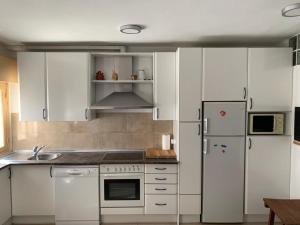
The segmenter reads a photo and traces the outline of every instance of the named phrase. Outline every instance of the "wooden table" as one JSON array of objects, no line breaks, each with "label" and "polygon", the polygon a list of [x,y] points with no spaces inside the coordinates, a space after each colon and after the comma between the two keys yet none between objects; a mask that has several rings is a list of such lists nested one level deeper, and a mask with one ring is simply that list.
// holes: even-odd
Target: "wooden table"
[{"label": "wooden table", "polygon": [[274,221],[275,215],[280,219],[282,224],[285,225],[300,225],[300,199],[271,199],[265,198],[263,199],[264,201],[265,207],[270,208],[269,220],[268,225],[274,225]]}]

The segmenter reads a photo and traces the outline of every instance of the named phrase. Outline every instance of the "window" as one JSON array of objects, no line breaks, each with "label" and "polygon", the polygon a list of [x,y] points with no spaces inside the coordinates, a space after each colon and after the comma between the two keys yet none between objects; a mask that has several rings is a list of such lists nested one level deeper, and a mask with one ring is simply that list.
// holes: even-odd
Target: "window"
[{"label": "window", "polygon": [[0,82],[0,154],[8,152],[10,149],[10,142],[9,123],[9,108],[8,89],[8,83],[4,82]]}]

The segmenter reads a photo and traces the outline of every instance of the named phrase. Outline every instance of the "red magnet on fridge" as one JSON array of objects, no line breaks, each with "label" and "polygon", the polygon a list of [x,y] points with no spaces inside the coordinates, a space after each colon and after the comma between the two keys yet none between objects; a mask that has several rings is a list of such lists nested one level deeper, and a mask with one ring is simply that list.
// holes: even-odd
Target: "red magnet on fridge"
[{"label": "red magnet on fridge", "polygon": [[220,116],[224,117],[226,114],[226,112],[222,110],[222,111],[219,112]]}]

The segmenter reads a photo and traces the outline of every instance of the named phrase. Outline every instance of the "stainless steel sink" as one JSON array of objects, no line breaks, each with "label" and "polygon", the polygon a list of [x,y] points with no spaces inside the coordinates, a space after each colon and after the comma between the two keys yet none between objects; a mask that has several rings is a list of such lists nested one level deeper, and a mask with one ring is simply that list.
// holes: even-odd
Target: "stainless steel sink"
[{"label": "stainless steel sink", "polygon": [[32,156],[27,159],[29,160],[52,160],[56,159],[62,155],[59,153],[41,153],[40,155],[39,153],[37,157]]}]

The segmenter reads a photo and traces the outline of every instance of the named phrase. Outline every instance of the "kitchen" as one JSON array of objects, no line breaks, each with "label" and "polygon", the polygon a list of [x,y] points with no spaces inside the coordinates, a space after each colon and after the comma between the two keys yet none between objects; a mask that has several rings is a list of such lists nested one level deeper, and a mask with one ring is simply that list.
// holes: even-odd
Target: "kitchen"
[{"label": "kitchen", "polygon": [[[39,34],[39,23],[32,24],[30,20],[39,16],[28,14],[31,7],[36,7],[42,12],[60,16],[67,8],[75,10],[68,17],[78,22],[77,29],[83,21],[73,16],[94,11],[90,6],[106,6],[110,12],[112,5],[122,15],[121,5],[99,1],[89,0],[90,5],[76,1],[73,6],[66,1],[37,3],[32,0],[28,5],[22,3],[16,10],[25,17],[26,36],[22,29],[16,33],[11,32],[4,23],[0,23],[0,36],[10,41],[3,41],[0,60],[0,172],[0,225],[19,224],[25,225],[40,224],[72,225],[121,224],[189,224],[220,223],[267,224],[270,209],[265,207],[263,198],[286,199],[300,199],[299,145],[300,141],[299,84],[300,44],[296,18],[288,18],[292,6],[298,9],[296,4],[278,1],[268,11],[273,22],[264,21],[266,26],[278,23],[287,28],[285,32],[280,26],[274,30],[276,38],[270,38],[263,32],[264,38],[246,39],[228,36],[226,40],[212,38],[208,41],[193,41],[175,32],[176,40],[168,39],[173,30],[160,31],[161,41],[151,36],[152,27],[145,21],[145,25],[134,24],[116,25],[117,29],[101,28],[108,32],[94,40],[92,36],[87,40],[89,32],[76,36],[59,33],[60,27],[47,27]],[[214,7],[207,0],[202,3],[191,0],[185,11],[192,12],[194,6]],[[18,2],[2,0],[7,10],[1,10],[4,18],[12,18],[7,14]],[[258,8],[258,3],[248,1],[246,6],[237,5],[244,13]],[[230,11],[234,5],[232,0],[228,5],[219,3]],[[184,6],[178,2],[172,7],[175,11]],[[58,19],[41,16],[43,21],[55,21]],[[10,25],[21,26],[19,20],[12,20]],[[61,4],[62,10],[55,11],[57,4]],[[46,38],[43,32],[54,32]],[[64,24],[74,24],[71,20],[65,20]],[[98,15],[113,20],[110,15]],[[162,8],[167,7],[168,3],[161,3]],[[158,6],[160,2],[147,5]],[[123,22],[118,16],[118,23]]]}]

